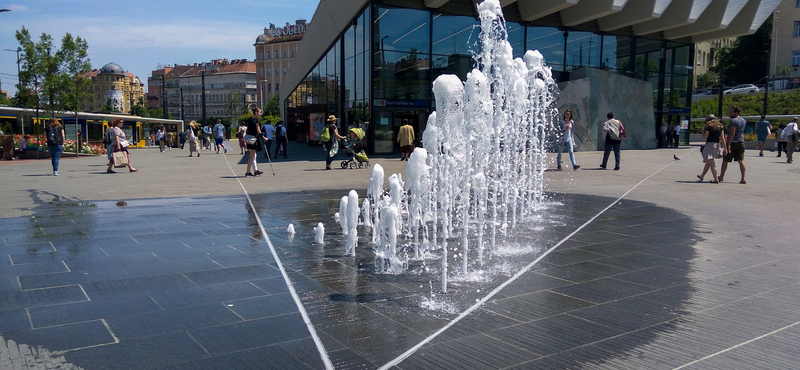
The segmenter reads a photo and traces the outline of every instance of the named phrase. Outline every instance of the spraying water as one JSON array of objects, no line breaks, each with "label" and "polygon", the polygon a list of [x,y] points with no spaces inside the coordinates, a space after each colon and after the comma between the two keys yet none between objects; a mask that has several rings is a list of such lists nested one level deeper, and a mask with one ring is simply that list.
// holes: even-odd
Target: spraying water
[{"label": "spraying water", "polygon": [[[545,144],[546,132],[557,118],[554,96],[557,90],[551,71],[538,51],[527,51],[522,59],[514,59],[511,46],[507,40],[506,26],[499,0],[486,0],[478,5],[481,26],[474,54],[475,67],[463,82],[455,75],[440,75],[433,84],[437,110],[430,115],[423,136],[424,148],[417,148],[408,160],[405,183],[399,173],[389,176],[389,192],[384,189],[384,171],[380,165],[375,165],[370,179],[367,197],[362,204],[365,223],[372,228],[372,240],[381,271],[395,272],[406,264],[398,255],[398,238],[406,237],[413,238],[414,258],[419,258],[423,252],[441,251],[441,290],[446,293],[448,276],[452,273],[467,275],[470,268],[481,269],[491,252],[496,252],[498,239],[507,235],[521,222],[533,216],[538,204],[544,200],[543,175],[547,166]],[[448,270],[449,259],[458,259],[460,267],[452,271]]]},{"label": "spraying water", "polygon": [[322,222],[319,222],[317,226],[315,228],[314,226],[315,238],[315,243],[320,244],[324,244],[324,239],[325,231],[324,226]]}]

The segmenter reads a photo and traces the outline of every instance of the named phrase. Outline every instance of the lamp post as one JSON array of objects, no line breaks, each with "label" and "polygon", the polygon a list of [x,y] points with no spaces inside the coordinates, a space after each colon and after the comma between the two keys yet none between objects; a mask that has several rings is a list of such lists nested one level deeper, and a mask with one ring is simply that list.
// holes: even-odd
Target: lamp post
[{"label": "lamp post", "polygon": [[206,92],[205,87],[205,70],[201,71],[201,93],[202,115],[202,124],[205,125],[206,117],[206,100],[205,96]]},{"label": "lamp post", "polygon": [[[777,35],[778,19],[779,11],[775,11],[773,14],[772,44],[774,48],[774,53],[771,49],[771,54],[770,61],[768,64],[768,69],[765,83],[762,114],[765,116],[767,115],[768,105],[768,96],[769,92],[770,74],[773,78],[773,81],[776,73],[775,69],[777,68]],[[773,65],[775,66],[773,69]]]}]

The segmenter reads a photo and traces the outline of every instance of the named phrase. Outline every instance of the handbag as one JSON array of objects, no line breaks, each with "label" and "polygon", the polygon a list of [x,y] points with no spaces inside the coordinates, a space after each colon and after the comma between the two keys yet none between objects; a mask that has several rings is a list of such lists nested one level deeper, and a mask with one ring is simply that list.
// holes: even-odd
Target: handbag
[{"label": "handbag", "polygon": [[117,167],[125,167],[128,165],[126,153],[121,151],[119,152],[114,152],[113,155],[114,166]]},{"label": "handbag", "polygon": [[246,144],[253,145],[255,145],[257,140],[258,139],[254,136],[250,135],[245,135],[245,140]]},{"label": "handbag", "polygon": [[130,146],[130,142],[128,140],[122,139],[124,140],[120,140],[120,145],[122,148],[126,148]]}]

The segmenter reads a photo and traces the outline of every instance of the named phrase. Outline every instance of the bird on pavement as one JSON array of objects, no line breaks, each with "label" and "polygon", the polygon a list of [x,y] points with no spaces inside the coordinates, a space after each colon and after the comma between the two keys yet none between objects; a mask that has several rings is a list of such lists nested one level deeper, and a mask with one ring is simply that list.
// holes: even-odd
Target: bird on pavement
[{"label": "bird on pavement", "polygon": [[674,160],[680,160],[680,158],[679,158],[675,155],[673,155]]}]

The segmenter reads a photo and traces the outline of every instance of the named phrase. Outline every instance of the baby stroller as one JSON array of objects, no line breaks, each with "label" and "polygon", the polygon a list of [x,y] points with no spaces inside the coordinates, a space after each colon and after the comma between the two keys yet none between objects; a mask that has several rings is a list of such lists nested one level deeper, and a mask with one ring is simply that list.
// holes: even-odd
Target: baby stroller
[{"label": "baby stroller", "polygon": [[369,168],[370,164],[369,159],[362,147],[361,143],[365,135],[363,129],[359,128],[351,128],[347,139],[342,140],[342,146],[350,159],[341,162],[341,168],[345,169],[349,166],[351,169],[362,168]]}]

